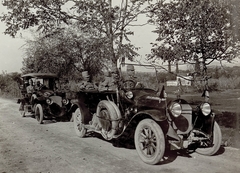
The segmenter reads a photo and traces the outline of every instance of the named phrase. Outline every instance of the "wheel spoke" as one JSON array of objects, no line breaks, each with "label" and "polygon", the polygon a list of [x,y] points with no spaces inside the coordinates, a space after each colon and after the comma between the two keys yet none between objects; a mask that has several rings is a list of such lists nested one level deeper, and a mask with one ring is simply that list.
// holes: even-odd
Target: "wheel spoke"
[{"label": "wheel spoke", "polygon": [[145,141],[145,137],[141,136],[140,135],[139,141],[140,143],[144,143]]},{"label": "wheel spoke", "polygon": [[151,146],[155,151],[157,147],[156,146],[154,143],[151,143]]},{"label": "wheel spoke", "polygon": [[151,144],[149,147],[150,155],[154,154],[155,152],[154,146],[153,148]]},{"label": "wheel spoke", "polygon": [[140,134],[142,138],[146,139],[147,137],[144,133],[144,129],[141,134]]}]

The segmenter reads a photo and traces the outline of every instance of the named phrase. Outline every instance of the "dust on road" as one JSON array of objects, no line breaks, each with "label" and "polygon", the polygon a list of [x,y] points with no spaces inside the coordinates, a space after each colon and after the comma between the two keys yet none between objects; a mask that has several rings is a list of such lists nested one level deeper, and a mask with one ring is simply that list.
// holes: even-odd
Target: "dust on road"
[{"label": "dust on road", "polygon": [[240,168],[239,162],[240,158],[240,150],[232,148],[222,148],[218,155],[214,156],[202,156],[195,153],[189,154],[184,151],[180,152],[170,152],[166,154],[165,161],[157,165],[148,165],[142,162],[134,149],[121,148],[113,146],[111,142],[93,136],[85,138],[78,138],[75,134],[72,122],[59,122],[49,121],[41,125],[33,118],[29,117],[21,118],[18,109],[19,105],[12,101],[0,98],[0,173],[6,173],[12,172],[41,173],[49,172],[54,173],[96,173],[119,172],[123,173],[136,172],[144,173],[151,172],[185,173],[200,172],[208,173],[221,172],[225,173],[238,172]]}]

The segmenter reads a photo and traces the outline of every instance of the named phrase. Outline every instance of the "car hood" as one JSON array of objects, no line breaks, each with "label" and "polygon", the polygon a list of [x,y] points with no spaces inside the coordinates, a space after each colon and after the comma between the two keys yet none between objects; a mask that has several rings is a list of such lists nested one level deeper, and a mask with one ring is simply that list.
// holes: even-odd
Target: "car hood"
[{"label": "car hood", "polygon": [[160,96],[159,92],[149,89],[142,89],[140,90],[134,90],[132,91],[134,96],[134,101],[137,106],[142,107],[156,108],[163,107],[167,104],[165,104],[166,99],[164,98],[160,98]]},{"label": "car hood", "polygon": [[54,94],[54,91],[50,90],[41,90],[36,93],[40,96],[47,97],[48,97]]}]

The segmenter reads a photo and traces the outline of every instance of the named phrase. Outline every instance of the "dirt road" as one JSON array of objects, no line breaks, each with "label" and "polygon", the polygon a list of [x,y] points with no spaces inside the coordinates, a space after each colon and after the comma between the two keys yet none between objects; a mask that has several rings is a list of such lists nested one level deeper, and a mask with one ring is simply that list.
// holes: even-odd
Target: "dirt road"
[{"label": "dirt road", "polygon": [[155,172],[172,173],[198,173],[202,172],[207,173],[232,173],[239,172],[240,168],[240,150],[232,148],[221,148],[221,151],[215,156],[202,156],[196,153],[188,154],[185,152],[170,152],[166,154],[166,160],[162,163],[154,166],[143,163],[138,156],[135,149],[131,149],[115,147],[111,142],[105,141],[96,137],[78,138],[75,134],[73,127],[73,123],[69,122],[55,122],[49,121],[42,125],[38,124],[36,120],[30,117],[21,118],[18,109],[19,105],[12,101],[0,98],[0,173],[20,172],[33,173],[80,173],[119,173],[117,172],[126,173],[139,173]]}]

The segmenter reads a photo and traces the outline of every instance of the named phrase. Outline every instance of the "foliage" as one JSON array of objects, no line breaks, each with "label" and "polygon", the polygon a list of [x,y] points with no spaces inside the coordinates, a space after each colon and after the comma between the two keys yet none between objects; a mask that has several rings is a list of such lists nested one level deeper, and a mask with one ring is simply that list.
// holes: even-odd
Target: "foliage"
[{"label": "foliage", "polygon": [[99,72],[102,67],[102,57],[107,53],[102,50],[102,45],[104,45],[104,40],[98,39],[94,39],[90,36],[81,33],[77,33],[72,29],[67,30],[60,30],[56,33],[47,37],[39,35],[33,40],[28,40],[27,45],[25,49],[26,57],[23,62],[24,64],[22,71],[25,73],[36,72],[50,72],[58,74],[59,77],[70,77],[75,78],[79,77],[80,72],[86,70],[90,72],[90,74],[95,75]]},{"label": "foliage", "polygon": [[[137,48],[131,44],[128,36],[134,33],[129,29],[129,25],[134,22],[139,14],[146,13],[147,9],[141,8],[147,0],[135,1],[122,0],[115,5],[111,0],[72,0],[74,1],[65,0],[4,0],[2,4],[8,8],[8,13],[4,14],[0,17],[7,27],[4,34],[8,34],[14,37],[21,29],[26,29],[35,27],[39,31],[48,36],[53,34],[54,32],[68,27],[77,26],[76,32],[79,32],[90,37],[88,44],[93,43],[91,51],[95,51],[94,49],[100,46],[102,51],[105,53],[105,56],[100,56],[101,60],[105,60],[105,64],[110,63],[116,65],[118,58],[125,57],[131,59],[138,55],[136,52]],[[41,57],[34,57],[28,55],[29,61],[24,63],[28,67],[27,63],[31,64],[34,59]],[[69,11],[66,10],[66,6],[70,7]],[[88,56],[92,56],[91,52]],[[95,56],[92,58],[100,58]],[[86,40],[80,40],[84,42]],[[91,62],[92,59],[88,61]]]},{"label": "foliage", "polygon": [[19,96],[20,93],[18,87],[18,83],[20,78],[20,74],[18,73],[12,73],[8,74],[6,73],[2,73],[4,74],[0,74],[0,95],[4,95],[5,94],[9,96],[13,96],[15,97]]},{"label": "foliage", "polygon": [[169,62],[181,61],[190,63],[194,61],[199,65],[201,62],[201,74],[205,73],[207,69],[207,65],[211,64],[214,60],[221,61],[225,60],[229,62],[238,55],[239,45],[239,28],[236,27],[240,20],[240,16],[235,17],[237,8],[233,6],[234,3],[216,0],[173,0],[168,2],[160,1],[157,7],[153,9],[149,22],[157,26],[155,32],[158,36],[156,40],[157,42],[152,44],[152,52],[149,57],[153,62],[160,58],[164,61],[171,61]]}]

